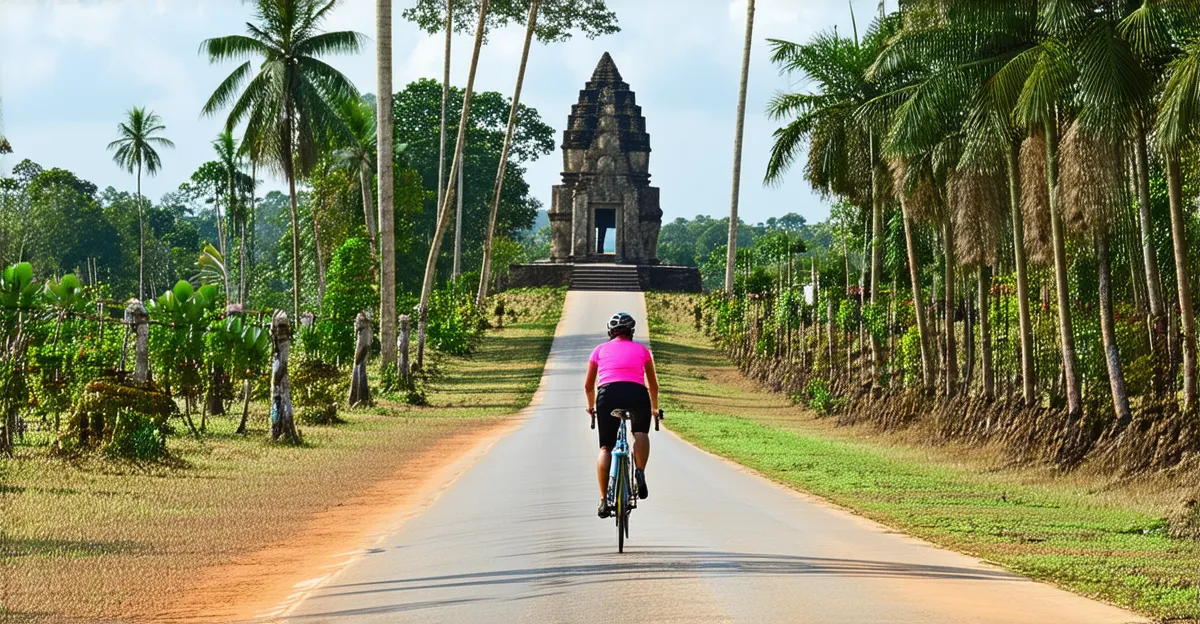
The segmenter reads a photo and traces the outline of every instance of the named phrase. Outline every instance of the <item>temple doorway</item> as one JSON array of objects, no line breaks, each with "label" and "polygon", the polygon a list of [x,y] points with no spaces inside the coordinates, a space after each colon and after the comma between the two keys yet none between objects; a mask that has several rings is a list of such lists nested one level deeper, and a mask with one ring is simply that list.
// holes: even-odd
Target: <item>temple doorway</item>
[{"label": "temple doorway", "polygon": [[614,253],[616,246],[616,208],[595,208],[596,242],[596,254],[602,254]]}]

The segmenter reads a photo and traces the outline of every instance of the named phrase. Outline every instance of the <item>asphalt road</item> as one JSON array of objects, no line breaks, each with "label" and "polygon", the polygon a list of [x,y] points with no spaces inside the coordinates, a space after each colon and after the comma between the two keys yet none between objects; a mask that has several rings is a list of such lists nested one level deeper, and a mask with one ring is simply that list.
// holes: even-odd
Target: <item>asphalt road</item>
[{"label": "asphalt road", "polygon": [[646,337],[644,302],[639,293],[572,292],[544,375],[542,400],[520,427],[504,438],[425,510],[340,572],[308,591],[285,618],[291,622],[628,622],[997,623],[1098,624],[1141,621],[1130,613],[1000,571],[966,556],[938,549],[784,488],[698,450],[665,431],[654,435],[648,477],[651,495],[633,514],[625,554],[617,554],[614,522],[594,517],[598,494],[594,480],[595,432],[589,429],[582,386],[587,356],[602,339],[605,320],[619,308],[637,317],[640,340]]}]

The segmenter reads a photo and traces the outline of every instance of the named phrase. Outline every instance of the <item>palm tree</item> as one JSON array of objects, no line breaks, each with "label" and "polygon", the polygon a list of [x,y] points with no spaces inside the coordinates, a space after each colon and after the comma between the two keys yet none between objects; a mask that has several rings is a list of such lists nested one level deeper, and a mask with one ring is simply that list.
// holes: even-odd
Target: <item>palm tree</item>
[{"label": "palm tree", "polygon": [[[394,145],[392,83],[392,0],[377,0],[377,102],[376,127],[374,135],[379,185],[379,203],[378,207],[381,261],[380,272],[380,297],[381,359],[384,368],[397,365],[397,333],[394,219],[394,176],[395,150]],[[364,193],[364,210],[369,229],[372,229],[369,202],[366,196],[370,189],[370,177],[366,168],[360,170]],[[364,160],[363,167],[369,167],[370,162]],[[359,146],[370,142],[358,141]],[[365,132],[360,138],[368,138]]]},{"label": "palm tree", "polygon": [[[219,134],[213,145],[218,157],[217,161],[221,166],[226,179],[225,191],[225,214],[223,219],[219,207],[219,201],[215,204],[219,248],[223,258],[228,258],[227,241],[231,235],[229,226],[236,221],[240,211],[237,207],[238,200],[236,186],[236,181],[241,168],[241,152],[231,132],[226,131]],[[229,295],[231,291],[227,272],[224,281],[225,292]]]},{"label": "palm tree", "polygon": [[734,154],[732,192],[727,248],[725,291],[727,296],[732,296],[734,292],[734,280],[737,249],[738,215],[740,191],[743,139],[745,119],[745,109],[748,85],[748,78],[753,36],[755,9],[755,0],[748,0],[743,55],[734,142]]},{"label": "palm tree", "polygon": [[[451,163],[448,180],[453,181],[457,177],[466,145],[466,138],[474,86],[483,40],[485,36],[490,0],[480,0],[479,13],[471,63],[469,68],[467,85],[463,97],[463,107],[461,112],[455,151]],[[437,225],[431,244],[423,281],[422,291],[419,305],[421,321],[425,319],[436,276],[436,267],[444,234],[448,228],[451,214],[450,206],[454,197],[453,182],[448,182],[439,207]],[[426,335],[425,323],[420,323],[418,334],[417,361],[418,367],[422,366]]]},{"label": "palm tree", "polygon": [[144,234],[143,201],[141,189],[141,180],[143,171],[150,176],[155,175],[161,167],[161,160],[156,148],[173,148],[174,144],[167,139],[157,135],[166,129],[160,117],[142,107],[135,107],[128,111],[127,120],[118,125],[119,138],[108,145],[108,150],[115,151],[113,161],[128,172],[136,174],[137,184],[137,202],[139,233],[139,299],[144,299]]},{"label": "palm tree", "polygon": [[[340,0],[255,0],[255,23],[247,23],[247,34],[208,39],[201,44],[201,51],[212,63],[245,59],[217,88],[203,107],[203,114],[211,116],[228,107],[227,130],[246,122],[247,132],[261,139],[262,162],[284,176],[289,187],[293,264],[293,314],[299,315],[301,290],[299,217],[295,182],[308,174],[316,164],[318,136],[325,132],[345,135],[345,128],[335,111],[339,102],[358,97],[358,91],[344,75],[320,59],[323,55],[361,52],[365,36],[352,31],[320,32],[320,24],[338,4]],[[252,62],[256,57],[262,60],[255,74]]]},{"label": "palm tree", "polygon": [[349,141],[334,152],[336,163],[339,168],[357,174],[361,190],[365,224],[372,262],[377,262],[376,241],[377,237],[375,211],[376,207],[372,191],[373,181],[379,155],[376,138],[378,130],[375,112],[368,102],[360,99],[344,101],[339,108],[339,114],[349,133]]},{"label": "palm tree", "polygon": [[1170,65],[1167,71],[1167,81],[1161,95],[1155,131],[1157,150],[1166,161],[1170,207],[1171,227],[1183,342],[1184,409],[1189,412],[1197,409],[1197,333],[1193,295],[1191,289],[1191,273],[1188,263],[1188,245],[1184,209],[1181,155],[1185,147],[1200,134],[1200,36],[1187,41],[1181,53]]}]

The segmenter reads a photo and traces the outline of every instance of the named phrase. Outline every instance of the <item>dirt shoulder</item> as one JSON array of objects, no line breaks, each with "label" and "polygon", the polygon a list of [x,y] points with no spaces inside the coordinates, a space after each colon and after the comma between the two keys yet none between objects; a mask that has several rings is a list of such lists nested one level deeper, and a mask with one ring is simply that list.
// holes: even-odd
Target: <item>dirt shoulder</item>
[{"label": "dirt shoulder", "polygon": [[1125,479],[1083,468],[1066,474],[1041,465],[1016,464],[999,449],[957,444],[932,445],[919,429],[884,432],[870,426],[841,426],[747,378],[692,327],[691,308],[682,298],[648,297],[654,346],[670,428],[684,439],[708,451],[748,467],[784,485],[816,495],[849,510],[928,541],[993,562],[1015,572],[1168,621],[1200,622],[1200,541],[1170,538],[1167,518],[1182,498],[1193,495],[1200,472],[1195,465],[1180,466],[1176,472]]},{"label": "dirt shoulder", "polygon": [[[440,376],[429,394],[431,406],[415,407],[380,399],[378,407],[343,414],[348,423],[330,427],[303,426],[304,446],[280,447],[265,442],[266,405],[255,405],[254,427],[246,438],[233,433],[236,421],[222,417],[211,420],[212,431],[203,439],[171,438],[172,461],[152,464],[119,463],[94,457],[69,461],[47,458],[44,449],[25,449],[17,460],[6,462],[0,494],[4,523],[0,554],[0,602],[5,622],[105,621],[229,621],[267,614],[312,580],[353,556],[376,536],[415,513],[516,421],[514,415],[531,401],[558,321],[557,309],[489,334],[472,357],[439,360]],[[491,379],[486,396],[475,393],[470,386]]]}]

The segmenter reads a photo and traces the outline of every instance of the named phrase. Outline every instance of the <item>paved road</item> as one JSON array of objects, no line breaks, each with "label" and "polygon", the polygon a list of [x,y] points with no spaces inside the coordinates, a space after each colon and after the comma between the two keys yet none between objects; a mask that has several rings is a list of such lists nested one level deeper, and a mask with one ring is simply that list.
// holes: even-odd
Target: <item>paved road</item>
[{"label": "paved road", "polygon": [[599,621],[619,606],[621,622],[1004,623],[1100,624],[1139,621],[1126,612],[996,570],[965,556],[937,549],[789,491],[710,456],[665,433],[654,435],[648,477],[652,496],[633,514],[626,554],[616,554],[614,523],[597,519],[593,463],[597,445],[587,419],[581,387],[587,355],[602,338],[603,322],[618,308],[634,314],[645,337],[644,304],[640,293],[570,293],[543,383],[544,400],[521,427],[501,441],[424,512],[336,576],[311,592],[288,616],[290,622],[516,622],[545,623]]}]

